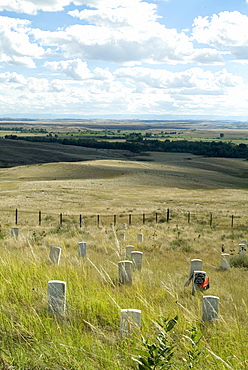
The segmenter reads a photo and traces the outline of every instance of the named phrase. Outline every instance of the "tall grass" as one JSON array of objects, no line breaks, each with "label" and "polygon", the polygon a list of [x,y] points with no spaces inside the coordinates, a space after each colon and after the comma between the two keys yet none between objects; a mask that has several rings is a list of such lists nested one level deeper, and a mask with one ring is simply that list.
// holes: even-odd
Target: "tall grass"
[{"label": "tall grass", "polygon": [[[9,226],[2,225],[0,245],[0,301],[1,365],[3,369],[108,369],[112,370],[135,369],[139,366],[132,358],[137,358],[144,345],[144,340],[151,344],[155,343],[159,332],[157,322],[178,316],[178,324],[166,334],[166,341],[173,344],[172,350],[171,369],[247,369],[248,363],[247,329],[248,301],[246,283],[248,273],[246,269],[238,266],[225,271],[219,269],[221,249],[224,242],[227,254],[231,248],[237,254],[240,237],[245,238],[245,234],[234,228],[231,239],[227,230],[215,230],[205,225],[199,226],[195,229],[193,225],[174,228],[164,224],[151,225],[147,224],[140,227],[131,226],[125,231],[125,243],[118,240],[119,233],[124,231],[108,227],[86,226],[80,229],[72,223],[64,228],[21,227],[18,239],[11,238]],[[206,294],[220,296],[220,313],[218,322],[210,324],[201,322],[201,311],[202,293],[192,296],[190,287],[185,288],[184,283],[188,279],[190,259],[200,257],[203,261],[203,268],[210,277],[210,289]],[[141,271],[134,271],[132,286],[119,285],[117,266],[119,260],[125,258],[125,247],[130,243],[143,252],[143,267]],[[65,318],[57,319],[49,315],[47,308],[47,284],[49,280],[62,280],[67,282],[67,306]],[[142,310],[142,327],[139,333],[124,339],[120,339],[119,330],[120,308],[133,308]],[[48,258],[50,246],[61,246],[62,254],[60,265],[51,265]],[[77,245],[79,241],[87,241],[87,257],[80,259],[77,255]],[[142,231],[145,240],[138,244],[136,235]]]}]

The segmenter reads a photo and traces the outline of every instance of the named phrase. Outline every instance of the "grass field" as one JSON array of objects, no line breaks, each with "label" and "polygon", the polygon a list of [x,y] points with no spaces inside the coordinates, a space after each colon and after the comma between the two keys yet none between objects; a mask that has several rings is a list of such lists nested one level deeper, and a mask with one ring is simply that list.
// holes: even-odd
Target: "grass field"
[{"label": "grass field", "polygon": [[[130,153],[78,148],[50,147],[40,144],[34,147],[27,143],[11,143],[19,147],[11,147],[10,141],[8,148],[0,147],[1,161],[6,167],[0,169],[0,265],[0,296],[1,368],[33,370],[90,369],[128,370],[139,368],[133,357],[146,356],[142,342],[142,335],[151,344],[158,345],[159,328],[156,322],[166,318],[171,319],[178,315],[178,322],[172,330],[165,334],[165,340],[174,355],[168,368],[177,369],[225,369],[248,370],[247,320],[248,308],[247,288],[248,270],[240,264],[225,271],[219,268],[222,247],[234,260],[238,253],[238,243],[247,238],[248,184],[248,162],[243,160],[199,157],[186,153],[145,153],[141,156],[134,156]],[[85,224],[80,228],[72,221],[61,226],[56,220],[49,224],[49,216],[45,224],[38,227],[36,221],[20,222],[18,240],[11,237],[10,230],[15,220],[5,216],[7,210],[13,211],[17,208],[21,211],[49,214],[79,215],[112,214],[122,215],[158,212],[165,214],[168,208],[176,214],[185,211],[197,215],[212,212],[216,215],[224,214],[242,216],[242,225],[211,226],[200,219],[188,223],[170,223],[149,221],[129,226],[124,231],[119,220],[114,228],[107,223],[103,225]],[[118,285],[117,262],[125,258],[125,247],[129,244],[143,252],[143,267],[141,271],[134,271],[132,286]],[[47,284],[49,280],[62,280],[67,282],[67,310],[64,318],[56,319],[47,313]],[[210,278],[210,290],[192,296],[190,287],[183,287],[189,276],[189,265],[192,258],[203,259],[203,268]],[[142,330],[126,339],[120,339],[119,329],[120,311],[123,307],[142,310]],[[201,319],[202,294],[218,296],[220,300],[219,320],[214,323],[203,323]],[[51,245],[62,247],[61,265],[50,265],[48,258]],[[81,260],[77,254],[77,244],[80,240],[87,242],[87,257]],[[141,231],[145,237],[142,243],[137,243],[137,235]],[[145,369],[162,369],[162,365],[150,366]],[[125,241],[121,240],[121,233],[125,233]]]}]

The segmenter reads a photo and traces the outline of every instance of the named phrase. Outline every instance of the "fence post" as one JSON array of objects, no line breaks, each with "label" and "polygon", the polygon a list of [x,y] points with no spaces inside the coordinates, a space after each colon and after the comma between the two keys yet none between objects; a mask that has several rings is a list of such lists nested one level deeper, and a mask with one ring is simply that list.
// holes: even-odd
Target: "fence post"
[{"label": "fence post", "polygon": [[189,211],[188,213],[188,225],[190,223],[190,219],[191,215]]},{"label": "fence post", "polygon": [[81,229],[82,226],[82,215],[80,214],[79,221],[79,225]]},{"label": "fence post", "polygon": [[61,212],[60,214],[60,225],[62,225],[63,221],[63,217]]},{"label": "fence post", "polygon": [[235,226],[234,225],[234,215],[232,215],[231,218],[231,227]]},{"label": "fence post", "polygon": [[142,217],[143,219],[143,224],[145,224],[145,215],[144,213]]},{"label": "fence post", "polygon": [[116,226],[116,223],[117,217],[118,216],[114,215],[114,226]]},{"label": "fence post", "polygon": [[39,227],[41,224],[41,211],[39,211]]},{"label": "fence post", "polygon": [[212,222],[213,220],[212,213],[210,213],[210,227],[212,227]]},{"label": "fence post", "polygon": [[18,209],[16,209],[15,214],[15,223],[17,226],[18,222]]},{"label": "fence post", "polygon": [[166,219],[167,223],[169,223],[170,215],[170,210],[168,207],[167,212],[167,218]]},{"label": "fence post", "polygon": [[132,216],[133,215],[129,214],[129,225],[133,224],[132,223]]},{"label": "fence post", "polygon": [[155,217],[155,221],[157,224],[158,220],[158,213],[156,211]]},{"label": "fence post", "polygon": [[100,215],[97,215],[97,224],[99,228],[100,225]]}]

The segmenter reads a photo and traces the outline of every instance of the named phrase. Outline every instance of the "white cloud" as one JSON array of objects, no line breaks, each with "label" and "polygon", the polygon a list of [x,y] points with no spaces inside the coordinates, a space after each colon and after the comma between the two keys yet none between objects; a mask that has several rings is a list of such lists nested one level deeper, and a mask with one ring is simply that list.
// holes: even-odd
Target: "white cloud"
[{"label": "white cloud", "polygon": [[114,76],[113,75],[108,69],[105,69],[98,67],[93,70],[92,77],[96,80],[103,80],[101,81],[107,80],[112,81],[114,80]]},{"label": "white cloud", "polygon": [[58,11],[63,10],[63,8],[71,3],[71,1],[69,0],[1,0],[0,5],[0,11],[6,10],[9,11],[19,13],[33,14],[33,15],[37,14],[37,12],[41,10],[44,11]]},{"label": "white cloud", "polygon": [[[178,32],[174,29],[169,29],[159,23],[156,5],[139,0],[103,0],[96,2],[96,9],[86,9],[80,12],[76,10],[69,13],[72,15],[90,23],[85,25],[77,24],[51,32],[32,27],[30,21],[5,17],[0,17],[0,60],[5,60],[4,55],[8,56],[11,63],[17,63],[17,57],[24,58],[21,62],[32,68],[36,65],[26,58],[43,58],[59,54],[68,58],[79,58],[83,60],[97,60],[130,65],[144,62],[151,63],[169,63],[174,64],[183,63],[216,64],[223,63],[223,58],[220,52],[211,48],[194,49],[192,40],[183,32]],[[49,1],[34,0],[27,3],[45,7],[56,7],[57,0]],[[85,4],[84,0],[76,3]],[[59,3],[62,7],[66,1]],[[16,0],[16,4],[24,4]],[[90,3],[92,8],[94,3]]]},{"label": "white cloud", "polygon": [[118,27],[143,27],[144,24],[151,22],[155,22],[159,17],[156,12],[156,5],[145,2],[141,2],[140,0],[127,0],[123,1],[119,0],[114,1],[106,1],[102,0],[99,4],[97,9],[86,9],[80,12],[76,10],[69,12],[70,16],[77,17],[82,20],[86,20],[90,23],[97,25],[95,26]]},{"label": "white cloud", "polygon": [[30,68],[35,68],[36,66],[32,58],[28,57],[22,57],[12,56],[14,57],[10,58],[7,60],[9,64],[17,66],[25,67]]},{"label": "white cloud", "polygon": [[194,22],[192,36],[197,42],[207,44],[219,50],[229,51],[238,59],[248,59],[248,16],[244,15],[237,11],[230,12],[226,11],[217,14],[219,15],[214,14],[211,18],[207,17],[198,17]]},{"label": "white cloud", "polygon": [[205,48],[203,49],[194,49],[192,43],[187,35],[183,33],[179,33],[174,29],[168,29],[157,22],[150,21],[141,25],[112,28],[109,26],[87,25],[73,25],[64,29],[53,32],[38,30],[33,30],[32,35],[44,46],[59,49],[68,58],[72,57],[74,58],[78,57],[84,60],[98,60],[123,64],[147,62],[148,63],[188,63],[193,62],[213,64],[223,62],[220,52]]},{"label": "white cloud", "polygon": [[90,78],[91,76],[90,70],[88,69],[87,64],[86,62],[82,62],[79,58],[74,60],[68,60],[56,62],[45,62],[44,66],[47,68],[51,69],[53,71],[63,73],[69,77],[74,79],[77,80],[82,80]]},{"label": "white cloud", "polygon": [[27,113],[35,111],[39,113],[46,112],[59,115],[68,114],[107,114],[127,112],[137,114],[183,113],[208,114],[211,110],[218,114],[235,114],[237,108],[242,115],[246,110],[248,99],[248,87],[240,77],[235,76],[223,69],[218,72],[205,71],[200,68],[192,68],[183,72],[172,72],[161,69],[154,70],[150,68],[131,67],[127,68],[119,68],[113,75],[106,69],[95,68],[91,73],[91,77],[83,80],[64,79],[64,80],[28,77],[15,73],[5,72],[0,74],[1,114],[6,112]]},{"label": "white cloud", "polygon": [[0,0],[0,11],[5,11],[3,10],[19,13],[23,13],[35,15],[40,11],[49,12],[55,12],[63,10],[67,6],[71,4],[80,5],[86,5],[91,6],[99,4],[103,2],[110,2],[107,0]]},{"label": "white cloud", "polygon": [[19,84],[23,85],[26,84],[26,78],[23,76],[14,72],[13,73],[7,72],[5,72],[0,74],[0,82],[3,83],[7,84],[10,83]]},{"label": "white cloud", "polygon": [[192,68],[183,72],[172,72],[162,69],[154,69],[138,67],[132,68],[123,68],[119,69],[114,73],[117,78],[123,79],[130,85],[134,87],[143,85],[143,90],[148,88],[155,89],[170,89],[170,92],[177,90],[180,90],[180,92],[194,95],[196,92],[200,94],[210,94],[215,93],[223,94],[226,89],[232,87],[240,86],[244,85],[243,79],[239,76],[235,76],[223,69],[218,72],[205,71],[200,68]]},{"label": "white cloud", "polygon": [[33,58],[40,58],[45,56],[46,54],[45,50],[36,43],[30,41],[30,35],[29,37],[30,27],[30,22],[27,20],[17,19],[8,17],[0,16],[0,60],[16,65],[25,66],[31,68],[35,68],[35,63],[33,62]]}]

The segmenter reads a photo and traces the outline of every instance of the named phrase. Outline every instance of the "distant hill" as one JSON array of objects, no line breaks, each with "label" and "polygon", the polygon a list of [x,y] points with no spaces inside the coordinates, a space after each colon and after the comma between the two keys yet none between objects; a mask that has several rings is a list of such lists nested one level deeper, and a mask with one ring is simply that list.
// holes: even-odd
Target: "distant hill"
[{"label": "distant hill", "polygon": [[21,140],[16,140],[0,139],[0,167],[11,167],[23,165],[27,165],[44,163],[63,162],[72,162],[92,160],[103,159],[117,159],[126,160],[130,158],[135,158],[134,154],[128,151],[120,150],[116,150],[100,149],[80,147],[71,145],[67,145],[67,146],[57,143],[29,142]]}]

